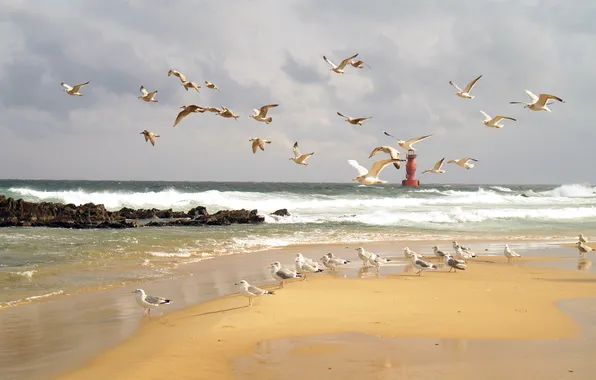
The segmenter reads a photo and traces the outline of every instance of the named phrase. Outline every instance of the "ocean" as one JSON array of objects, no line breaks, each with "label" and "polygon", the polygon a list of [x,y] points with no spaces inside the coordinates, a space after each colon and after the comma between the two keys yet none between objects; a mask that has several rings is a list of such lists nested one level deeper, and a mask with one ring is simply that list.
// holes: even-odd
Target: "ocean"
[{"label": "ocean", "polygon": [[[141,182],[133,181],[54,181],[0,180],[0,195],[27,200],[81,204],[90,202],[103,204],[111,211],[124,207],[187,210],[200,204],[212,212],[222,209],[257,209],[265,218],[264,224],[202,227],[152,227],[122,230],[76,230],[37,228],[0,228],[0,308],[14,306],[56,296],[96,290],[137,282],[185,276],[183,264],[206,260],[221,255],[243,254],[293,245],[395,241],[502,239],[569,241],[582,232],[587,235],[596,230],[596,195],[594,186],[582,184],[552,185],[429,185],[408,189],[394,184],[371,186],[352,184],[296,183]],[[286,207],[292,216],[276,217],[268,214]]]}]

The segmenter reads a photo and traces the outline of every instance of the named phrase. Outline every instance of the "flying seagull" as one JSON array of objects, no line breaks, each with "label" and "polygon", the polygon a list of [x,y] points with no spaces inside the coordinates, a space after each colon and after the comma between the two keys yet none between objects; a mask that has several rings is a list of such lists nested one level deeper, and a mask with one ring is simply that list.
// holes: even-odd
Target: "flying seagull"
[{"label": "flying seagull", "polygon": [[69,86],[70,85],[63,83],[65,82],[61,82],[61,86],[65,89],[63,91],[70,95],[75,96],[83,96],[83,94],[79,93],[79,90],[84,86],[90,83],[90,80],[86,82],[81,84],[78,84],[73,87]]},{"label": "flying seagull", "polygon": [[394,159],[385,159],[383,160],[379,160],[373,163],[370,169],[366,169],[366,168],[358,164],[357,160],[348,160],[348,163],[352,166],[358,171],[359,175],[351,180],[356,181],[364,185],[382,184],[387,183],[387,181],[381,180],[378,177],[381,172],[386,166],[399,161]]},{"label": "flying seagull", "polygon": [[244,280],[239,281],[241,282],[234,284],[241,288],[240,292],[243,296],[248,297],[249,301],[248,307],[252,307],[252,297],[259,297],[263,295],[272,295],[276,294],[272,291],[265,290],[257,287],[253,285],[248,284],[248,282]]},{"label": "flying seagull", "polygon": [[498,116],[492,117],[487,114],[483,111],[479,111],[484,115],[485,119],[483,122],[484,125],[488,127],[497,128],[501,128],[505,125],[501,124],[498,124],[499,121],[503,119],[511,120],[513,121],[517,121],[516,119],[506,116]]},{"label": "flying seagull", "polygon": [[131,292],[136,294],[136,300],[138,304],[144,308],[144,315],[150,316],[150,312],[151,308],[155,308],[161,305],[166,305],[171,303],[171,300],[160,297],[153,296],[147,295],[143,289],[137,289]]},{"label": "flying seagull", "polygon": [[197,83],[190,81],[185,81],[181,83],[187,92],[189,89],[194,89],[198,92],[200,93],[199,88],[202,87],[197,84]]},{"label": "flying seagull", "polygon": [[[372,152],[370,153],[369,158],[373,157],[375,155],[380,152],[387,153],[393,159],[398,160],[400,156],[400,152],[397,149],[390,146],[380,146],[375,148],[374,148]],[[405,160],[399,160],[398,162],[394,162],[393,165],[394,165],[396,169],[400,169],[400,162],[407,161]]]},{"label": "flying seagull", "polygon": [[564,103],[562,99],[556,96],[549,94],[540,94],[537,96],[530,91],[525,89],[525,93],[530,97],[532,101],[531,103],[521,102],[510,102],[510,104],[525,104],[524,108],[527,108],[533,111],[545,111],[552,112],[548,107],[548,101],[552,99]]},{"label": "flying seagull", "polygon": [[353,125],[359,125],[361,126],[363,122],[372,118],[372,115],[371,117],[367,117],[353,118],[343,114],[344,113],[337,112],[338,115],[345,118],[346,119],[345,121]]},{"label": "flying seagull", "polygon": [[218,86],[208,81],[203,82],[205,83],[205,87],[206,87],[210,89],[215,89],[215,90],[219,91],[219,90]]},{"label": "flying seagull", "polygon": [[504,256],[508,259],[508,263],[510,263],[512,259],[518,257],[522,257],[522,256],[509,248],[508,244],[505,244],[504,252]]},{"label": "flying seagull", "polygon": [[437,162],[431,169],[424,170],[422,174],[427,173],[434,173],[441,174],[445,172],[445,170],[441,169],[443,165],[445,158],[443,158]]},{"label": "flying seagull", "polygon": [[268,124],[272,122],[272,117],[267,117],[267,114],[269,110],[270,109],[278,106],[278,104],[271,104],[260,107],[260,109],[253,109],[254,114],[248,116],[250,117],[257,121],[264,122]]},{"label": "flying seagull", "polygon": [[474,164],[468,162],[471,161],[478,162],[478,160],[471,158],[462,158],[460,159],[454,160],[450,160],[446,163],[453,163],[461,167],[466,169],[470,169],[474,167]]},{"label": "flying seagull", "polygon": [[168,71],[168,76],[174,75],[175,76],[179,78],[182,83],[186,81],[186,79],[185,75],[176,70],[172,70],[172,69]]},{"label": "flying seagull", "polygon": [[149,131],[145,129],[139,134],[143,134],[146,142],[149,141],[150,141],[153,146],[155,145],[155,137],[160,137],[159,135]]},{"label": "flying seagull", "polygon": [[240,117],[233,112],[229,109],[223,106],[221,106],[221,110],[216,114],[225,118],[234,118],[237,122],[237,119]]},{"label": "flying seagull", "polygon": [[191,105],[187,105],[180,107],[184,109],[181,110],[177,116],[173,125],[174,128],[182,119],[183,119],[192,113],[204,113],[205,109],[200,106],[192,104]]},{"label": "flying seagull", "polygon": [[248,141],[252,142],[252,148],[253,154],[256,153],[257,149],[258,148],[260,148],[263,152],[265,149],[265,144],[270,144],[271,142],[272,141],[261,138],[253,138]]},{"label": "flying seagull", "polygon": [[417,150],[412,146],[417,142],[422,141],[431,137],[434,134],[428,135],[427,135],[415,138],[405,141],[398,138],[392,135],[385,131],[383,131],[384,134],[397,140],[397,144],[401,146],[403,148],[408,151],[413,151]]},{"label": "flying seagull", "polygon": [[323,56],[323,59],[333,68],[329,69],[334,72],[340,74],[344,74],[344,70],[343,70],[346,65],[351,63],[352,60],[358,56],[358,54],[357,54],[345,59],[337,66],[330,61],[326,56]]},{"label": "flying seagull", "polygon": [[313,152],[306,154],[301,154],[301,153],[298,146],[298,142],[296,142],[293,146],[294,157],[289,158],[289,160],[291,160],[298,164],[307,166],[308,165],[305,161],[311,156],[315,153]]},{"label": "flying seagull", "polygon": [[205,111],[214,113],[218,114],[222,112],[222,110],[218,108],[214,107],[206,106],[208,107],[204,107]]},{"label": "flying seagull", "polygon": [[456,95],[462,98],[471,99],[475,97],[469,94],[476,82],[482,77],[482,74],[467,84],[464,90],[463,90],[457,86],[454,82],[450,81],[449,82],[450,86],[451,85],[457,90]]},{"label": "flying seagull", "polygon": [[364,66],[366,66],[370,68],[370,66],[363,61],[361,60],[355,61],[353,60],[349,63],[354,67],[360,69],[364,68]]},{"label": "flying seagull", "polygon": [[150,93],[146,90],[144,86],[141,86],[140,89],[142,96],[139,96],[138,98],[146,102],[158,102],[158,100],[155,100],[154,97],[157,93],[158,92],[157,90]]}]

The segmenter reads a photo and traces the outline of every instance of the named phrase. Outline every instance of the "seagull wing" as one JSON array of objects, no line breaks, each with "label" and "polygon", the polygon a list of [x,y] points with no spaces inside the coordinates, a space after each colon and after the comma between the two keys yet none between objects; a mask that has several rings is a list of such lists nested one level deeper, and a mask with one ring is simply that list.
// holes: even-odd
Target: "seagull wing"
[{"label": "seagull wing", "polygon": [[314,152],[312,152],[310,153],[304,154],[299,157],[299,161],[301,162],[305,162],[310,156],[314,155]]},{"label": "seagull wing", "polygon": [[149,99],[153,99],[157,92],[158,92],[157,90],[153,92],[147,94],[147,96]]},{"label": "seagull wing", "polygon": [[348,163],[358,171],[359,175],[367,175],[368,172],[369,174],[369,170],[359,164],[358,163],[356,160],[348,160]]},{"label": "seagull wing", "polygon": [[540,94],[536,105],[541,106],[547,105],[546,104],[549,99],[553,99],[559,101],[559,102],[563,102],[564,101],[560,98],[550,94]]},{"label": "seagull wing", "polygon": [[265,143],[266,143],[264,139],[259,139],[257,140],[259,148],[263,151],[265,150]]},{"label": "seagull wing", "polygon": [[392,137],[399,141],[400,139],[391,134],[387,133],[389,132],[383,131],[383,133],[387,136]]},{"label": "seagull wing", "polygon": [[416,143],[417,142],[424,140],[434,135],[432,134],[430,135],[428,135],[415,138],[408,140],[405,145],[412,145]]},{"label": "seagull wing", "polygon": [[247,289],[248,292],[257,295],[264,294],[265,292],[264,290],[253,285],[249,285]]},{"label": "seagull wing", "polygon": [[480,76],[479,76],[468,83],[464,90],[465,92],[469,94],[472,89],[476,83],[482,76],[481,74]]},{"label": "seagull wing", "polygon": [[449,84],[453,86],[458,92],[462,92],[462,89],[453,82],[451,81],[449,81]]},{"label": "seagull wing", "polygon": [[353,60],[351,59],[353,59],[358,56],[358,53],[350,57],[343,60],[338,67],[338,69],[342,69],[348,64]]},{"label": "seagull wing", "polygon": [[471,158],[463,158],[458,161],[463,161],[465,163],[469,161],[479,162],[478,161],[478,160]]},{"label": "seagull wing", "polygon": [[150,133],[149,135],[149,139],[154,147],[155,144],[155,135],[154,133]]},{"label": "seagull wing", "polygon": [[87,82],[80,84],[75,85],[73,88],[73,92],[78,92],[81,88],[82,87],[90,83],[90,81],[87,81]]},{"label": "seagull wing", "polygon": [[149,140],[149,136],[148,133],[144,133],[144,137],[146,142]]},{"label": "seagull wing", "polygon": [[534,94],[530,91],[526,89],[525,92],[531,99],[533,103],[536,103],[538,101],[539,97]]},{"label": "seagull wing", "polygon": [[180,111],[175,120],[173,127],[174,127],[183,119],[191,113],[193,112],[193,108],[192,110],[191,106],[187,106],[181,111]]},{"label": "seagull wing", "polygon": [[356,123],[363,122],[372,118],[372,115],[371,117],[367,117],[355,118],[354,121],[358,122]]},{"label": "seagull wing", "polygon": [[72,87],[67,84],[66,84],[63,82],[61,82],[61,86],[63,87],[68,91],[72,90]]},{"label": "seagull wing", "polygon": [[484,116],[487,122],[488,121],[492,119],[491,116],[490,116],[486,113],[484,111],[480,110],[480,111]]},{"label": "seagull wing", "polygon": [[338,115],[347,119],[350,119],[350,117],[340,112],[337,112]]},{"label": "seagull wing", "polygon": [[514,121],[518,121],[516,119],[506,116],[496,116],[492,119],[494,123],[498,122],[500,120],[505,119]]},{"label": "seagull wing", "polygon": [[440,170],[444,162],[445,158],[443,158],[437,162],[433,167],[432,170]]},{"label": "seagull wing", "polygon": [[181,82],[185,82],[186,81],[186,77],[183,74],[176,70],[171,70],[168,72],[168,76],[170,76],[170,74],[172,74],[179,78]]},{"label": "seagull wing", "polygon": [[141,86],[140,89],[140,91],[143,96],[147,96],[148,94],[147,90],[143,87],[145,86]]},{"label": "seagull wing", "polygon": [[169,301],[164,298],[148,295],[145,297],[145,301],[148,303],[155,305],[157,305],[165,303],[169,303]]},{"label": "seagull wing", "polygon": [[277,104],[268,104],[270,105],[265,105],[261,107],[259,111],[259,115],[263,118],[265,118],[269,109],[272,108],[276,107],[279,105]]},{"label": "seagull wing", "polygon": [[298,146],[298,142],[294,142],[296,143],[293,146],[293,151],[296,159],[297,158],[301,156],[301,154]]},{"label": "seagull wing", "polygon": [[331,62],[326,56],[323,56],[323,58],[332,68],[336,68],[336,65]]},{"label": "seagull wing", "polygon": [[387,166],[397,161],[394,159],[387,159],[383,160],[375,161],[368,172],[368,176],[377,178],[382,170]]},{"label": "seagull wing", "polygon": [[370,153],[369,158],[370,158],[380,152],[386,153],[389,154],[392,159],[398,159],[400,155],[400,152],[396,149],[392,147],[388,146],[380,146],[378,147],[377,147]]}]

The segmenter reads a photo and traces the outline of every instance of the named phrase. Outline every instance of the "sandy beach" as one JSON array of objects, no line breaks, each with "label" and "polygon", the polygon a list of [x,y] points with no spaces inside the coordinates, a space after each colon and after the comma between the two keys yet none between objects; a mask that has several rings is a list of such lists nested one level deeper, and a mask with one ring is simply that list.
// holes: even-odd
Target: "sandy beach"
[{"label": "sandy beach", "polygon": [[[246,298],[233,294],[181,309],[150,320],[145,318],[134,337],[92,359],[80,368],[58,377],[62,379],[130,379],[134,378],[155,379],[259,379],[278,378],[280,362],[287,368],[300,368],[300,375],[315,378],[356,378],[349,366],[336,365],[352,355],[360,358],[360,369],[373,365],[357,353],[367,347],[403,347],[406,340],[415,340],[417,349],[407,355],[418,367],[417,378],[432,379],[437,373],[432,364],[426,365],[423,359],[437,355],[434,343],[424,346],[421,342],[486,342],[488,352],[498,352],[491,344],[497,342],[517,348],[517,359],[526,354],[540,360],[531,344],[525,348],[520,342],[549,342],[554,345],[587,337],[579,320],[558,306],[557,302],[572,299],[586,299],[577,309],[586,311],[594,306],[596,276],[592,272],[549,267],[558,262],[577,262],[577,252],[564,249],[565,255],[547,257],[529,256],[510,266],[502,256],[485,256],[471,261],[466,272],[448,273],[444,268],[418,276],[406,265],[392,265],[381,268],[381,277],[357,270],[360,263],[335,275],[323,274],[289,284],[274,295],[259,298],[250,309]],[[338,255],[344,252],[354,259],[353,248],[338,252],[337,247],[319,247],[275,251],[275,256],[287,259],[299,251],[316,259],[329,248],[335,248]],[[499,355],[479,364],[473,360],[463,361],[471,368],[459,378],[473,378],[474,367],[499,368]],[[255,282],[254,276],[246,280],[273,290],[278,287],[271,281]],[[271,347],[289,347],[285,355],[273,353]],[[256,261],[273,261],[273,255],[264,255]],[[588,378],[577,371],[574,378]],[[320,339],[334,342],[321,345]],[[382,378],[371,375],[357,378]],[[383,343],[375,344],[373,339],[381,339]],[[395,339],[391,344],[382,339]],[[314,365],[323,362],[331,365]]]}]

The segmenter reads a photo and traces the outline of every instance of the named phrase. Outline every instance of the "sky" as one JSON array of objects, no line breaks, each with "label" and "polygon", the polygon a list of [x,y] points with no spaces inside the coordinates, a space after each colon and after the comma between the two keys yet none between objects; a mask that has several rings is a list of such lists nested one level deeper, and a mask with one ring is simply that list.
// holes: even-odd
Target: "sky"
[{"label": "sky", "polygon": [[[593,113],[591,86],[596,82],[596,2],[587,1],[492,0],[466,1],[259,0],[201,1],[116,0],[90,1],[4,0],[0,5],[0,163],[0,178],[45,179],[212,181],[350,182],[358,173],[346,161],[352,158],[367,167],[385,154],[367,158],[375,146],[395,145],[395,140],[382,134],[385,130],[405,140],[433,133],[432,137],[417,144],[418,179],[423,183],[563,184],[596,182]],[[211,113],[190,115],[173,129],[173,122],[182,104],[226,106],[241,117],[237,120],[223,118]],[[523,90],[560,96],[565,102],[552,105],[552,113],[531,111],[508,102],[529,100]],[[471,171],[449,164],[444,174],[420,174],[444,156],[446,160],[469,157],[479,160]],[[169,69],[177,69],[201,86],[206,79],[220,86],[220,92],[201,87],[200,93],[185,91],[176,77],[166,75]],[[370,66],[360,70],[349,66],[342,75],[331,72],[322,55],[337,63],[355,53]],[[248,117],[253,108],[276,102],[280,106],[271,110],[272,124],[260,123]],[[480,111],[517,118],[517,122],[505,120],[503,129],[485,128]],[[472,91],[474,100],[458,98],[449,80],[463,87],[477,75],[483,75]],[[295,140],[303,152],[315,152],[305,167],[289,161]],[[379,178],[399,184],[406,172],[388,166]],[[80,98],[63,93],[60,81],[72,85],[87,81]],[[140,85],[157,92],[158,103],[147,103],[138,99]],[[257,136],[273,141],[263,152],[252,153],[250,139]],[[362,126],[349,125],[336,112],[356,117],[373,116]],[[161,135],[154,148],[139,134],[144,128]]]}]

